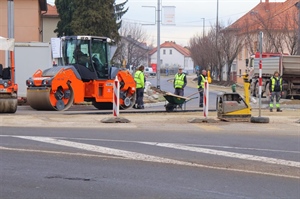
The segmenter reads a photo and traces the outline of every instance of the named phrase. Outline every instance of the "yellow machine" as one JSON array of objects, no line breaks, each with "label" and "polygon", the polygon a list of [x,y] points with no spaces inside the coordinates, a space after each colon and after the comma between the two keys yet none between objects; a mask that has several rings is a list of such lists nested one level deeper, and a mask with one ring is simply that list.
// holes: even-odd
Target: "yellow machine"
[{"label": "yellow machine", "polygon": [[244,121],[249,122],[251,117],[251,111],[249,95],[250,83],[248,78],[248,74],[244,74],[246,75],[243,75],[244,83],[244,98],[240,96],[241,95],[235,92],[231,93],[223,93],[218,95],[217,98],[217,115],[220,120],[227,121]]}]

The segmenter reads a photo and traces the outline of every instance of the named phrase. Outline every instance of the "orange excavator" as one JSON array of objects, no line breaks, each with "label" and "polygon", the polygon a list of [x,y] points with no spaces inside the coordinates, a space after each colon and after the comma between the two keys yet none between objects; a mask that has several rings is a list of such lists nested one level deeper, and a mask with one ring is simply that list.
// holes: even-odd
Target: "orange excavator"
[{"label": "orange excavator", "polygon": [[110,56],[112,45],[112,40],[106,37],[88,36],[66,36],[61,38],[62,54],[63,62],[62,66],[55,66],[44,71],[38,70],[26,81],[27,89],[27,101],[32,108],[38,110],[52,110],[63,111],[69,109],[74,103],[91,102],[98,110],[112,110],[113,102],[113,86],[116,76],[120,83],[120,109],[126,109],[132,107],[135,99],[136,84],[132,76],[129,71],[117,68],[110,65]]}]

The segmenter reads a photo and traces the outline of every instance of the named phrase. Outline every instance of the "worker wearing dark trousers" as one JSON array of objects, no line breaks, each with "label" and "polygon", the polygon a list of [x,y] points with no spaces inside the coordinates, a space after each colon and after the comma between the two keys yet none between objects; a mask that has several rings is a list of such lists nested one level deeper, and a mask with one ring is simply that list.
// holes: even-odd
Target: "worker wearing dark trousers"
[{"label": "worker wearing dark trousers", "polygon": [[[180,67],[178,70],[178,73],[175,75],[173,85],[175,89],[174,95],[175,93],[175,95],[184,96],[184,88],[187,84],[186,75],[182,72],[183,68]],[[179,108],[182,108],[182,105],[179,105]]]},{"label": "worker wearing dark trousers", "polygon": [[133,107],[133,108],[140,109],[144,109],[144,104],[143,100],[144,94],[145,82],[144,71],[144,67],[142,64],[135,73],[134,78],[134,79],[136,83],[136,101],[134,106]]},{"label": "worker wearing dark trousers", "polygon": [[175,95],[184,96],[184,87],[185,87],[187,83],[186,76],[182,71],[184,69],[180,68],[179,67],[178,72],[175,76],[174,79],[173,85],[175,89],[174,95],[175,93]]},{"label": "worker wearing dark trousers", "polygon": [[274,76],[270,78],[269,88],[270,92],[270,102],[269,106],[270,108],[270,112],[273,112],[274,103],[274,99],[276,96],[276,106],[277,112],[282,112],[281,108],[280,110],[280,106],[279,102],[282,92],[282,79],[283,78],[279,77],[279,73],[276,71],[274,74]]},{"label": "worker wearing dark trousers", "polygon": [[198,76],[198,89],[200,97],[199,100],[199,107],[203,107],[203,95],[205,83],[207,73],[206,70],[202,70],[202,74]]}]

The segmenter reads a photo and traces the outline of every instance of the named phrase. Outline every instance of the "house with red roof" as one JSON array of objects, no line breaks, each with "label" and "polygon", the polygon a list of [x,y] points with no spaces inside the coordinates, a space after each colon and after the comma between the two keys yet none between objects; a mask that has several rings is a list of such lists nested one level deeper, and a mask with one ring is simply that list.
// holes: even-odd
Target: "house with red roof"
[{"label": "house with red roof", "polygon": [[[263,52],[295,54],[296,47],[294,42],[296,42],[298,26],[297,21],[298,11],[295,5],[299,0],[287,0],[284,2],[271,2],[268,0],[262,1],[258,4],[247,13],[232,24],[228,28],[236,31],[238,35],[244,36],[244,46],[236,59],[232,68],[234,73],[238,75],[238,76],[242,74],[246,71],[246,61],[258,51],[259,47],[259,39],[258,35],[261,30],[263,33]],[[239,76],[236,81],[243,84],[243,79]]]},{"label": "house with red roof", "polygon": [[[164,43],[160,45],[160,54],[161,64],[160,62],[161,69],[172,69],[172,68],[176,69],[180,67],[184,67],[182,68],[187,71],[192,72],[194,68],[194,63],[191,57],[191,53],[190,53],[189,49],[188,49],[177,44],[173,41],[165,41]],[[157,48],[152,49],[149,53],[151,64],[157,64]]]}]

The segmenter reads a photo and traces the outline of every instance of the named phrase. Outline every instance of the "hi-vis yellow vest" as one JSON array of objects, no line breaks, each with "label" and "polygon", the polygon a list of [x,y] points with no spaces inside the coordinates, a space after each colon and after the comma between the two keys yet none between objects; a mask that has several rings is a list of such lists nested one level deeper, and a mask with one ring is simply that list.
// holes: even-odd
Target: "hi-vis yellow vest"
[{"label": "hi-vis yellow vest", "polygon": [[185,74],[181,73],[183,74],[179,75],[178,72],[175,76],[175,84],[174,82],[175,88],[182,88],[184,84],[184,80]]},{"label": "hi-vis yellow vest", "polygon": [[271,92],[275,92],[273,91],[277,92],[282,91],[282,78],[280,77],[275,78],[277,77],[271,77]]},{"label": "hi-vis yellow vest", "polygon": [[205,84],[205,78],[202,74],[200,75],[202,79],[201,80],[200,85],[198,85],[198,88],[204,88]]},{"label": "hi-vis yellow vest", "polygon": [[137,70],[134,76],[134,79],[136,83],[136,88],[142,88],[146,87],[144,85],[144,74],[143,72],[138,70],[138,72]]}]

